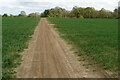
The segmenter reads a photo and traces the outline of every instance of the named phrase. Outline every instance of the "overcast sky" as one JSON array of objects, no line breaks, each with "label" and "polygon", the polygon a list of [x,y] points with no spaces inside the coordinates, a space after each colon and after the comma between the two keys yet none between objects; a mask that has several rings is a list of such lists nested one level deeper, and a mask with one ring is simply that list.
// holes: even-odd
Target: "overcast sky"
[{"label": "overcast sky", "polygon": [[105,8],[105,9],[113,11],[116,7],[117,9],[118,3],[119,0],[1,0],[0,3],[0,14],[4,14],[4,13],[17,15],[18,13],[19,15],[20,11],[24,11],[28,14],[34,12],[42,12],[46,9],[54,8],[54,7],[58,6],[64,8],[68,10],[71,10],[74,6],[85,7],[94,7],[96,9],[100,10],[101,8]]}]

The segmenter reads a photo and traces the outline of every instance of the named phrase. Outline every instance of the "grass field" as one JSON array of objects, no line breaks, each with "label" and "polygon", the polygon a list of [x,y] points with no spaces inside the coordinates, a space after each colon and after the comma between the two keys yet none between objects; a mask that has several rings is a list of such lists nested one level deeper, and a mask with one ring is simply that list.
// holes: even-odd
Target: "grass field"
[{"label": "grass field", "polygon": [[3,69],[3,78],[12,78],[16,76],[12,74],[14,74],[15,73],[14,68],[16,68],[20,63],[20,54],[19,56],[18,52],[22,52],[24,49],[28,47],[28,42],[27,44],[28,40],[32,37],[30,37],[33,33],[36,25],[38,24],[39,18],[35,18],[19,17],[14,18],[16,17],[11,18],[13,17],[8,17],[4,18],[6,17],[2,18],[2,24],[3,30],[2,28],[3,33],[1,34],[3,34],[2,39],[3,48],[2,51],[3,55],[2,53],[3,61],[2,65]]},{"label": "grass field", "polygon": [[68,41],[69,43],[73,45],[75,49],[77,49],[76,53],[80,56],[82,55],[84,59],[89,59],[85,56],[93,57],[91,58],[95,60],[100,64],[106,69],[111,69],[116,70],[118,66],[117,55],[118,57],[118,40],[117,42],[118,36],[118,32],[117,19],[85,19],[67,18],[48,18],[48,20],[53,24],[57,24],[53,27],[58,28],[58,31],[62,33],[61,37],[62,37]]},{"label": "grass field", "polygon": [[2,17],[0,17],[0,80],[2,77]]}]

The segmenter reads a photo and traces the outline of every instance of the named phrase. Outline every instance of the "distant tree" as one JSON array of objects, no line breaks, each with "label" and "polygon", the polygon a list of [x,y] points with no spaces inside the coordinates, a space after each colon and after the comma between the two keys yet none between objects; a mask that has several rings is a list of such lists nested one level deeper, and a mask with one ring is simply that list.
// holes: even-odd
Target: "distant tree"
[{"label": "distant tree", "polygon": [[90,7],[84,8],[75,6],[75,8],[74,6],[71,12],[71,17],[77,17],[78,18],[82,16],[86,18],[92,18],[96,17],[97,12],[94,8]]},{"label": "distant tree", "polygon": [[10,16],[10,17],[14,17],[11,13]]},{"label": "distant tree", "polygon": [[113,18],[117,18],[118,16],[118,9],[114,9],[113,16]]},{"label": "distant tree", "polygon": [[36,12],[35,15],[35,17],[40,17],[40,13]]},{"label": "distant tree", "polygon": [[26,12],[25,11],[21,11],[21,15],[26,16]]},{"label": "distant tree", "polygon": [[19,15],[17,16],[22,17],[20,16],[24,17],[22,16],[26,17],[27,16],[25,11],[21,11]]},{"label": "distant tree", "polygon": [[40,17],[40,13],[31,13],[27,16],[30,17]]},{"label": "distant tree", "polygon": [[88,14],[89,12],[88,17],[89,18],[96,18],[98,14],[97,12],[98,11],[91,7],[87,7],[89,8],[85,8],[88,9]]},{"label": "distant tree", "polygon": [[17,16],[21,17],[23,15],[20,14]]},{"label": "distant tree", "polygon": [[98,17],[99,15],[99,18],[109,18],[110,16],[110,11],[106,10],[103,8],[99,11]]},{"label": "distant tree", "polygon": [[39,16],[44,17],[44,13],[40,13],[42,14]]},{"label": "distant tree", "polygon": [[118,17],[120,20],[120,7],[118,7]]},{"label": "distant tree", "polygon": [[91,18],[92,16],[92,8],[88,7],[84,9],[85,13],[84,17],[87,18]]},{"label": "distant tree", "polygon": [[76,7],[72,7],[74,8],[70,11],[68,11],[62,8],[58,7],[52,8],[53,9],[48,9],[46,10],[42,13],[41,14],[42,17],[69,17],[82,18],[82,17],[85,18],[113,18],[117,17],[118,13],[120,9],[120,7],[117,13],[117,10],[114,10],[114,12],[109,11],[103,8],[100,10],[96,10],[92,7],[88,7],[84,8],[75,6]]},{"label": "distant tree", "polygon": [[48,17],[49,15],[49,11],[51,10],[47,9],[49,10],[45,10],[44,13],[44,17]]},{"label": "distant tree", "polygon": [[3,14],[2,18],[3,17],[8,17],[8,15],[7,14]]},{"label": "distant tree", "polygon": [[80,15],[80,12],[78,7],[77,6],[73,7],[73,8],[70,14],[71,14],[71,17],[76,17],[77,19]]},{"label": "distant tree", "polygon": [[64,9],[59,7],[55,7],[55,8],[45,10],[41,15],[43,17],[67,17],[69,13],[70,12]]}]

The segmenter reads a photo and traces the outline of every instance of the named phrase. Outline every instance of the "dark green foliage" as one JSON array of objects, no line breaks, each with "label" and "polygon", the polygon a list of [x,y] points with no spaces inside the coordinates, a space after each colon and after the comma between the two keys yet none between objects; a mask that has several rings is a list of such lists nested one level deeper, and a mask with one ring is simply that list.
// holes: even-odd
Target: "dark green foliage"
[{"label": "dark green foliage", "polygon": [[2,18],[3,17],[8,17],[8,15],[7,14],[3,14]]},{"label": "dark green foliage", "polygon": [[55,7],[55,8],[45,10],[41,15],[43,17],[67,17],[69,13],[70,12],[64,9],[59,7]]},{"label": "dark green foliage", "polygon": [[75,46],[75,47],[78,51],[77,54],[81,56],[82,55],[86,55],[91,57],[99,63],[106,69],[114,69],[118,67],[118,60],[117,62],[118,54],[118,23],[117,25],[118,21],[115,19],[88,19],[66,18],[47,18],[54,24],[58,24],[54,26],[54,27],[58,28],[58,32],[59,31],[64,34],[66,34],[61,36],[62,37],[70,42],[71,42],[71,44]]},{"label": "dark green foliage", "polygon": [[30,38],[31,35],[33,34],[35,27],[37,24],[39,20],[39,18],[34,18],[18,17],[7,17],[2,18],[3,22],[2,24],[3,26],[3,30],[2,28],[3,33],[2,36],[3,34],[2,39],[2,53],[3,61],[2,59],[3,63],[2,61],[3,73],[2,71],[3,76],[1,77],[6,78],[13,78],[16,76],[13,74],[17,73],[14,71],[14,67],[15,68],[20,64],[21,60],[21,55],[17,53],[19,52],[21,52],[26,48],[27,48],[28,45],[27,42]]},{"label": "dark green foliage", "polygon": [[67,17],[78,18],[82,18],[80,17],[85,18],[117,18],[117,13],[118,15],[117,10],[119,9],[115,9],[114,12],[107,10],[103,8],[100,10],[96,10],[92,7],[88,7],[84,8],[75,6],[76,7],[72,7],[74,8],[70,11],[68,11],[62,8],[58,7],[57,7],[50,9],[45,10],[41,15],[43,17]]},{"label": "dark green foliage", "polygon": [[19,17],[23,17],[20,13],[18,16]]},{"label": "dark green foliage", "polygon": [[45,14],[42,16],[47,17],[49,16],[49,11],[51,10],[45,10],[44,13]]}]

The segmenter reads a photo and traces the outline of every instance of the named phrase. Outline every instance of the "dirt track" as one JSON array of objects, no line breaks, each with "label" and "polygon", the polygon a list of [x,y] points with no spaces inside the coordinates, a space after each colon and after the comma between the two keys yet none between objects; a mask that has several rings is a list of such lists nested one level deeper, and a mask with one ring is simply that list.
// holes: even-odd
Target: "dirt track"
[{"label": "dirt track", "polygon": [[34,35],[32,36],[32,40],[30,41],[28,49],[27,49],[22,53],[21,53],[23,56],[23,61],[21,65],[16,69],[17,71],[17,78],[84,78],[103,78],[107,77],[101,72],[103,71],[98,71],[94,72],[90,70],[92,69],[87,69],[83,66],[80,65],[84,63],[82,63],[78,61],[77,56],[70,51],[68,46],[66,44],[59,36],[49,24],[48,24],[46,19],[44,18],[42,18],[40,22],[36,28]]}]

